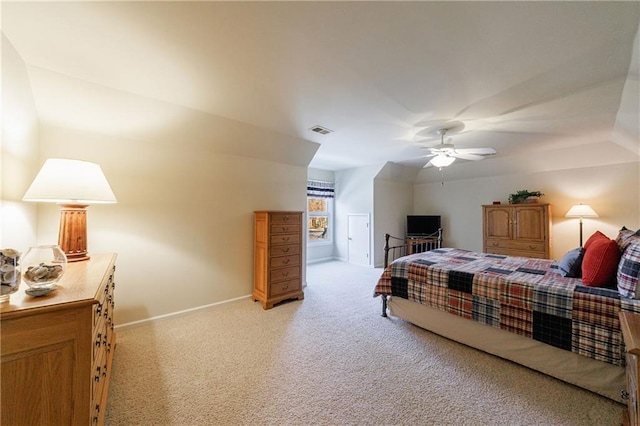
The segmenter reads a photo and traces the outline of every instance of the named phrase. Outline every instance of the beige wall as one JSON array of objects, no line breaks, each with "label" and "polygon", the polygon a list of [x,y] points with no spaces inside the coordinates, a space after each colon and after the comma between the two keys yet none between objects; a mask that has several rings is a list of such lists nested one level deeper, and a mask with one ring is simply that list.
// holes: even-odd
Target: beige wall
[{"label": "beige wall", "polygon": [[[183,107],[111,89],[36,68],[26,69],[21,58],[3,38],[3,93],[2,198],[2,244],[24,250],[35,244],[57,243],[59,213],[57,205],[25,203],[20,201],[44,160],[53,157],[80,159],[100,164],[119,201],[114,205],[91,205],[88,214],[88,247],[90,253],[118,252],[115,322],[119,325],[247,296],[251,293],[253,272],[253,210],[273,209],[305,211],[306,207],[306,168],[319,145],[308,141]],[[39,114],[30,90],[33,85],[51,95],[39,99],[45,103],[55,103],[54,114]]]},{"label": "beige wall", "polygon": [[388,162],[374,178],[374,191],[373,252],[373,266],[381,268],[384,264],[384,252],[385,240],[384,235],[387,233],[398,238],[404,236],[406,232],[406,216],[412,212],[413,204],[413,183],[419,169],[403,166]]},{"label": "beige wall", "polygon": [[2,133],[0,159],[0,248],[13,248],[23,252],[36,241],[36,224],[37,204],[20,202],[37,170],[38,164],[38,134],[39,122],[28,76],[24,63],[11,44],[3,34],[2,42]]},{"label": "beige wall", "polygon": [[[57,157],[78,158],[99,163],[119,201],[114,205],[91,205],[88,214],[89,252],[118,252],[116,323],[122,324],[249,295],[252,289],[253,263],[253,211],[263,209],[306,210],[306,167],[285,164],[219,153],[211,146],[183,141],[177,145],[126,139],[44,126],[41,130],[41,158]],[[55,242],[57,238],[58,214],[56,205],[42,205],[38,219],[40,243]]]},{"label": "beige wall", "polygon": [[445,246],[452,246],[477,251],[482,251],[482,205],[496,201],[507,202],[508,195],[520,189],[539,190],[546,194],[541,200],[552,204],[553,226],[553,257],[558,260],[567,251],[579,245],[578,220],[564,217],[571,205],[581,202],[590,204],[601,217],[594,219],[584,219],[584,239],[598,229],[613,239],[622,225],[635,229],[640,228],[640,190],[637,182],[640,171],[640,162],[629,163],[532,173],[507,175],[445,182],[443,186],[440,182],[416,184],[414,188],[414,214],[426,212],[443,215],[444,241]]}]

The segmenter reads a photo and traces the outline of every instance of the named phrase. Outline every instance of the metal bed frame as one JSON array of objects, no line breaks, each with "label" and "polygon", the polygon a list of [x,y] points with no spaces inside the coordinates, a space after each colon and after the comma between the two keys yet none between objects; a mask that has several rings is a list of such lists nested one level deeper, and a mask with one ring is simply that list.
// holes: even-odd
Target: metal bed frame
[{"label": "metal bed frame", "polygon": [[[439,228],[437,231],[429,235],[418,237],[411,237],[401,238],[393,236],[387,233],[385,235],[384,258],[384,268],[397,259],[412,254],[419,253],[441,248],[442,242],[442,228]],[[387,295],[382,295],[382,316],[387,318]]]}]

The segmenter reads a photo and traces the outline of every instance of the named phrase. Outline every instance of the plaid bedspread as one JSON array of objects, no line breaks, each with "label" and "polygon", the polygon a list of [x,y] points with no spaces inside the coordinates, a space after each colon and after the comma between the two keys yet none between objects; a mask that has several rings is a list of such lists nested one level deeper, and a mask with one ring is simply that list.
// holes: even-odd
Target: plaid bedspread
[{"label": "plaid bedspread", "polygon": [[376,286],[373,296],[386,295],[408,299],[459,316],[537,340],[550,345],[615,365],[624,365],[624,351],[618,316],[619,310],[640,313],[640,300],[622,298],[616,289],[585,287],[579,279],[562,277],[558,272],[557,263],[551,260],[504,256],[449,248],[444,248],[399,258],[386,268]]}]

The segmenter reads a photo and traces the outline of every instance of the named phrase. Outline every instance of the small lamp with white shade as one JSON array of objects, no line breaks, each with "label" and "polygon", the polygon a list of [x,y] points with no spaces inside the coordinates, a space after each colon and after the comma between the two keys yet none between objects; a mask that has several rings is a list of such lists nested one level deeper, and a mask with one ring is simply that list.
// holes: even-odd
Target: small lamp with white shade
[{"label": "small lamp with white shade", "polygon": [[585,217],[599,217],[592,207],[586,204],[581,203],[572,206],[566,214],[565,217],[579,217],[580,243],[580,247],[584,246],[583,245],[583,223],[582,219]]},{"label": "small lamp with white shade", "polygon": [[101,203],[117,203],[116,198],[99,165],[91,162],[67,159],[57,159],[53,158],[46,161],[23,197],[23,201],[59,203],[61,211],[58,244],[66,255],[69,262],[89,260],[87,250],[86,209],[90,204]]}]

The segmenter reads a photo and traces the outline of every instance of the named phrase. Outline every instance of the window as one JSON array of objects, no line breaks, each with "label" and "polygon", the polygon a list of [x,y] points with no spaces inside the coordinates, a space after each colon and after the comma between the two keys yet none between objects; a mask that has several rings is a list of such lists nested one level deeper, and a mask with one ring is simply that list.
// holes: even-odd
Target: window
[{"label": "window", "polygon": [[308,232],[308,244],[329,243],[332,241],[332,226],[334,187],[333,182],[307,181],[307,214],[308,222],[307,226]]},{"label": "window", "polygon": [[330,198],[325,198],[307,197],[308,225],[308,243],[321,242],[331,242],[331,231],[330,233],[331,217],[332,203]]}]

